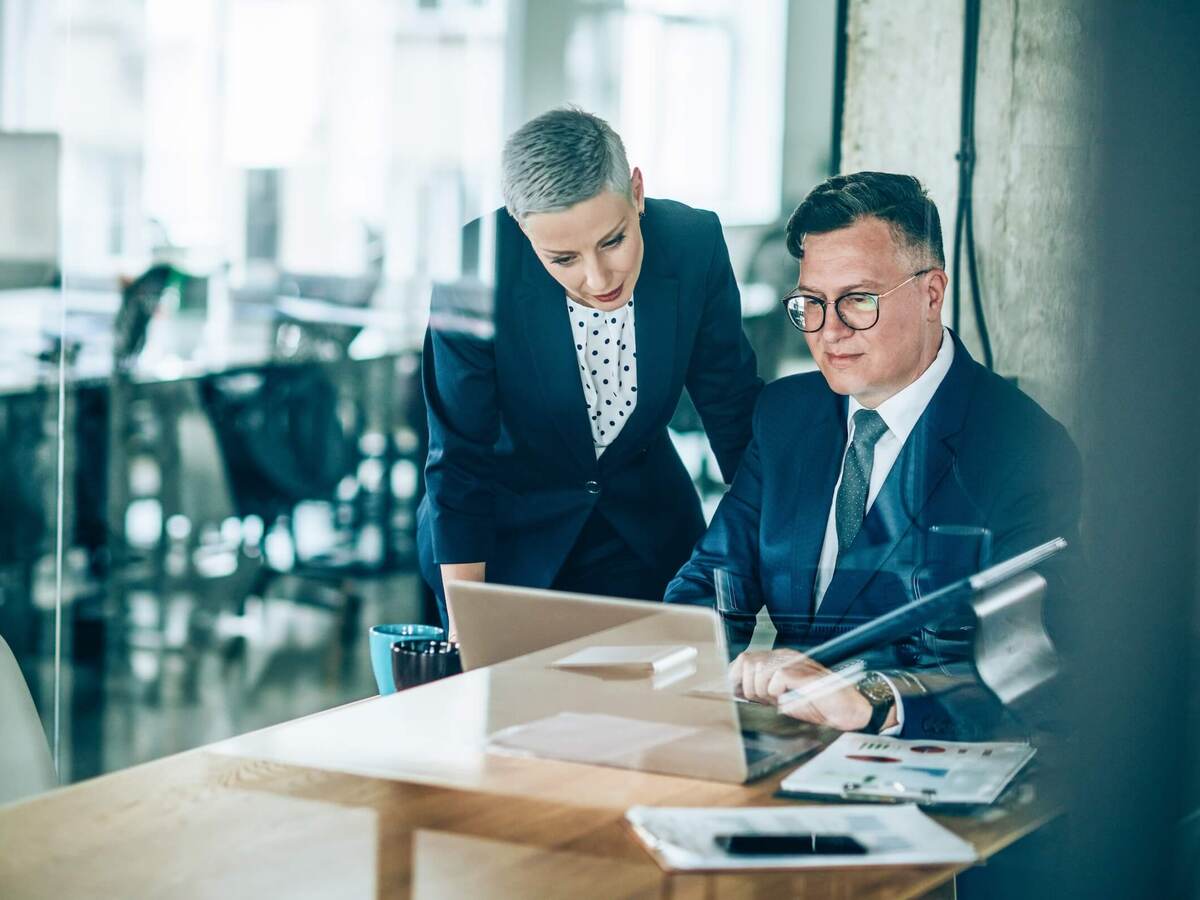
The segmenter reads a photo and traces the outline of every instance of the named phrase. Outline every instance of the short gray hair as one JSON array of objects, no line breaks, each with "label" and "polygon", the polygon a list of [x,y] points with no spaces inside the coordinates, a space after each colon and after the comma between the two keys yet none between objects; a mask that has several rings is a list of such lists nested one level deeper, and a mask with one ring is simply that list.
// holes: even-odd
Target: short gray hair
[{"label": "short gray hair", "polygon": [[519,223],[531,214],[561,211],[608,190],[632,198],[631,174],[623,144],[616,132],[602,119],[577,108],[567,107],[552,110],[534,118],[517,130],[506,142],[502,156],[502,189],[507,210]]}]

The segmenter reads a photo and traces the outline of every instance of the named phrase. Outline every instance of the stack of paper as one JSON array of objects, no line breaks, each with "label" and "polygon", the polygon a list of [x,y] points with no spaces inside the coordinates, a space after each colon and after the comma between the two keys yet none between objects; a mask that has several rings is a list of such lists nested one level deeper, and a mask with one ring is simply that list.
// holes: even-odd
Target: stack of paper
[{"label": "stack of paper", "polygon": [[695,646],[677,645],[638,645],[634,646],[591,646],[552,663],[555,668],[594,671],[604,671],[632,675],[649,675],[665,671],[691,661],[698,655]]},{"label": "stack of paper", "polygon": [[[625,816],[629,825],[661,867],[668,871],[724,871],[740,869],[784,869],[903,865],[970,864],[976,860],[975,848],[908,804],[889,807],[862,805],[737,808],[674,808],[632,807]],[[718,836],[733,834],[849,835],[867,850],[863,855],[740,855],[728,853],[717,844]]]},{"label": "stack of paper", "polygon": [[1035,753],[1035,749],[1026,743],[970,743],[903,739],[848,732],[784,779],[780,789],[787,793],[860,799],[906,800],[927,804],[988,804],[994,802],[1004,788]]},{"label": "stack of paper", "polygon": [[568,711],[498,731],[489,738],[488,748],[509,753],[623,767],[638,767],[638,762],[654,749],[696,734],[699,729],[677,724],[648,721],[599,713],[581,713]]}]

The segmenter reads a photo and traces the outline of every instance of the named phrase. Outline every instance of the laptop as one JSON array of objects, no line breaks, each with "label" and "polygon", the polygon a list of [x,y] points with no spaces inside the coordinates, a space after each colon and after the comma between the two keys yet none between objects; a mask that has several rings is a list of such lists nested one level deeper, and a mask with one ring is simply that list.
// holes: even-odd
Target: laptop
[{"label": "laptop", "polygon": [[[473,582],[451,582],[446,585],[447,604],[456,626],[464,670],[487,669],[488,749],[502,753],[552,758],[735,783],[753,781],[824,745],[816,728],[778,714],[773,707],[736,702],[733,696],[703,690],[723,677],[728,664],[724,626],[712,609]],[[629,666],[586,668],[572,663],[582,658],[626,657],[639,652],[676,662],[658,671],[632,671]]]}]

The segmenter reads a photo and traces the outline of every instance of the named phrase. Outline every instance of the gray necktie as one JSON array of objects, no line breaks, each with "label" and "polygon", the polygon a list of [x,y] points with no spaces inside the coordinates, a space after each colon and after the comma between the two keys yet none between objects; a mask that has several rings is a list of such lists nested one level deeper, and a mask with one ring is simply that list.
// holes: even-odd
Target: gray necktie
[{"label": "gray necktie", "polygon": [[852,440],[845,459],[841,483],[836,498],[836,526],[838,538],[839,556],[852,544],[862,525],[869,489],[875,443],[889,429],[875,410],[861,409],[854,415],[854,431]]}]

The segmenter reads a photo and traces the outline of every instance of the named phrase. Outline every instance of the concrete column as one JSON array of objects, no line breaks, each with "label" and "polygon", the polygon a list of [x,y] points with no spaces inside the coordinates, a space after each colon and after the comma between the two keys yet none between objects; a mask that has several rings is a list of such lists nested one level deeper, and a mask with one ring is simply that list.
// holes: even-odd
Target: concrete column
[{"label": "concrete column", "polygon": [[[1048,0],[1034,4],[1010,0],[989,0],[982,8],[976,102],[975,232],[984,306],[998,372],[1017,377],[1021,386],[1070,427],[1078,420],[1073,402],[1090,339],[1087,305],[1096,288],[1091,276],[1093,258],[1085,239],[1094,193],[1091,139],[1096,119],[1093,83],[1097,62],[1087,51],[1087,23],[1077,0]],[[910,173],[925,182],[941,212],[946,254],[951,255],[957,191],[957,152],[959,140],[964,4],[935,0],[850,0],[842,171],[869,169]],[[974,355],[980,356],[963,265],[963,336]]]}]

